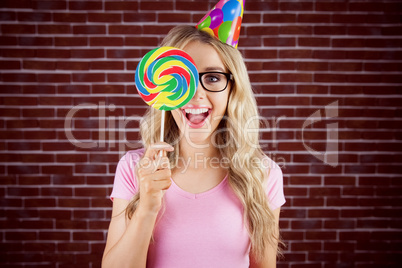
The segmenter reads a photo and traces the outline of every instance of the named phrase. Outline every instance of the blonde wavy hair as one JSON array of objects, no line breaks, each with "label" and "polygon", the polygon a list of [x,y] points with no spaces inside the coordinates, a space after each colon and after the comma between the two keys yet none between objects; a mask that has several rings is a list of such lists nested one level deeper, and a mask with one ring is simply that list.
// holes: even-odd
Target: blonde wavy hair
[{"label": "blonde wavy hair", "polygon": [[[278,243],[282,243],[279,237],[279,230],[272,212],[269,207],[267,197],[263,186],[266,182],[269,171],[259,165],[256,169],[256,163],[265,157],[259,144],[259,118],[256,101],[252,91],[246,67],[240,52],[232,47],[191,26],[177,26],[171,30],[162,42],[160,46],[170,46],[182,49],[191,42],[196,41],[211,45],[218,53],[224,65],[233,76],[233,80],[225,117],[220,123],[217,134],[213,136],[223,158],[230,159],[228,182],[244,207],[244,218],[251,242],[251,252],[255,261],[260,261],[268,245],[272,245],[275,249]],[[149,107],[140,125],[140,133],[145,147],[160,140],[161,111]],[[180,131],[170,111],[166,112],[164,141],[175,147],[174,151],[168,154],[173,169],[179,155],[179,149]],[[140,197],[139,192],[129,204],[126,210],[127,217],[131,218],[138,204]],[[245,122],[247,122],[247,128],[254,131],[245,133]],[[277,251],[277,255],[281,255],[280,247]],[[251,118],[258,119],[249,121]]]}]

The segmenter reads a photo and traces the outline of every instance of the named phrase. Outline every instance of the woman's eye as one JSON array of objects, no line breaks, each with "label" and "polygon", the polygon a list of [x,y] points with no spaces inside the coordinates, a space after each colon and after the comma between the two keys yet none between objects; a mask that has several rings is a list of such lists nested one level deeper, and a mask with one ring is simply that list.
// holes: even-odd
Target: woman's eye
[{"label": "woman's eye", "polygon": [[207,82],[218,82],[220,79],[218,77],[214,76],[207,76],[206,79]]}]

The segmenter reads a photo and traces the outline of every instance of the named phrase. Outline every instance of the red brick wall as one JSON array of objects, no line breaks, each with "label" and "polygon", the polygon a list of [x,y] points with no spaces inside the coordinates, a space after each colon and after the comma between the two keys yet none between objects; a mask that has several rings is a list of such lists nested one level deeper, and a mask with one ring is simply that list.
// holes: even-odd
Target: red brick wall
[{"label": "red brick wall", "polygon": [[[401,262],[402,191],[401,168],[402,153],[402,93],[402,43],[401,4],[396,1],[256,1],[247,1],[239,49],[244,53],[265,125],[262,137],[265,152],[282,166],[285,178],[285,192],[287,199],[280,223],[287,248],[279,267],[389,267]],[[149,50],[156,47],[168,30],[179,23],[195,24],[216,1],[83,1],[1,0],[0,5],[0,71],[0,141],[1,267],[99,267],[111,210],[110,194],[117,161],[124,151],[138,147],[138,122],[146,106],[135,93],[133,78],[137,62]],[[65,120],[69,112],[74,113],[71,122]],[[80,143],[71,144],[72,136]],[[311,154],[312,150],[318,151],[317,158]]]}]

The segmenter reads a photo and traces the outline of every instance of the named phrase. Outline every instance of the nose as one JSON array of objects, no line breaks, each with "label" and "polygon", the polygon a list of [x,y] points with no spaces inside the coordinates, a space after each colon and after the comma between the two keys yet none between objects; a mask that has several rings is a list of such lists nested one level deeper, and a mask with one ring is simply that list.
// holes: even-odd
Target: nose
[{"label": "nose", "polygon": [[201,84],[201,82],[199,82],[198,85],[197,89],[194,96],[193,97],[194,100],[201,100],[205,98],[206,96],[206,91]]}]

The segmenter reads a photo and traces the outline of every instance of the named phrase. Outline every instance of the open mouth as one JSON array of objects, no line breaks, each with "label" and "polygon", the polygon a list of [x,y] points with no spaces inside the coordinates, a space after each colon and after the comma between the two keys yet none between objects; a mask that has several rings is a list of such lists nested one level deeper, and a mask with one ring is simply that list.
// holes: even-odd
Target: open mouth
[{"label": "open mouth", "polygon": [[195,109],[191,108],[185,108],[187,109],[182,109],[183,114],[187,120],[187,122],[191,128],[199,128],[203,126],[205,124],[206,120],[210,114],[211,113],[211,109],[207,108],[199,108]]}]

